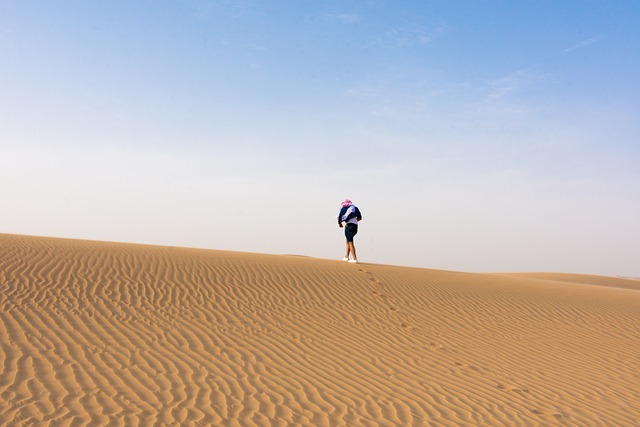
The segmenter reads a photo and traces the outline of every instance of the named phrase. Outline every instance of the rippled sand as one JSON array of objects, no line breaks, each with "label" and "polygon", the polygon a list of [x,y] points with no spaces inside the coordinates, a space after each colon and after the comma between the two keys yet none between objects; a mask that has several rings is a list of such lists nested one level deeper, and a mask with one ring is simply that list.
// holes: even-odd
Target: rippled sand
[{"label": "rippled sand", "polygon": [[236,426],[640,426],[640,282],[616,278],[559,274],[472,274],[294,257],[7,235],[0,235],[0,425],[213,425]]}]

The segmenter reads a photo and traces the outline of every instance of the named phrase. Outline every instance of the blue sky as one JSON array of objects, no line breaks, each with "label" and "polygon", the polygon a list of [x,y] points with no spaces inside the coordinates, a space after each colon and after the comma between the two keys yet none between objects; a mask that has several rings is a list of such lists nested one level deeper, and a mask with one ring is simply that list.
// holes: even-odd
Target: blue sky
[{"label": "blue sky", "polygon": [[554,271],[640,276],[640,3],[634,1],[229,1],[0,1],[0,162],[1,232],[342,258],[344,243],[334,219],[342,199],[348,197],[359,205],[365,217],[356,241],[361,261],[469,271]]}]

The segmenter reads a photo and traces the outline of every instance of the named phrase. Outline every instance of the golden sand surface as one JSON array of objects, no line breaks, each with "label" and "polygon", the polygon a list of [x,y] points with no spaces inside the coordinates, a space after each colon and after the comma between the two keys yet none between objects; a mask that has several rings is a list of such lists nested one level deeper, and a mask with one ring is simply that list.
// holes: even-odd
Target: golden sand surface
[{"label": "golden sand surface", "polygon": [[475,274],[296,257],[23,236],[0,234],[0,425],[103,426],[170,425],[277,426],[640,426],[640,292],[636,281],[592,276],[548,274]]}]

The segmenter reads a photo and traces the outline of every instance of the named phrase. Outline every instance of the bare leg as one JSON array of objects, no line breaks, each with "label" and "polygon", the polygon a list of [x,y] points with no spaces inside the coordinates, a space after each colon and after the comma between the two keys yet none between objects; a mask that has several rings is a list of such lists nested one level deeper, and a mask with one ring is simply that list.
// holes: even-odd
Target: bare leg
[{"label": "bare leg", "polygon": [[353,242],[347,242],[347,253],[351,252],[353,259],[357,261],[357,258],[355,246]]},{"label": "bare leg", "polygon": [[350,252],[351,250],[349,242],[347,242],[346,245],[346,252],[345,259],[349,259]]}]

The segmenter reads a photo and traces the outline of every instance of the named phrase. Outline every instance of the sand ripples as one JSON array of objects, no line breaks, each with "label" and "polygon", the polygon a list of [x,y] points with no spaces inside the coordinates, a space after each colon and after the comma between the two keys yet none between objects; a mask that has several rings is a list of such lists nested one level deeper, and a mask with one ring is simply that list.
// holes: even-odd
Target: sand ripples
[{"label": "sand ripples", "polygon": [[362,264],[357,265],[306,258],[0,235],[0,423],[16,425],[173,425],[278,426],[301,425],[353,426],[600,425],[633,426],[640,425],[639,367],[640,298],[636,290],[570,284],[544,278],[465,274]]}]

